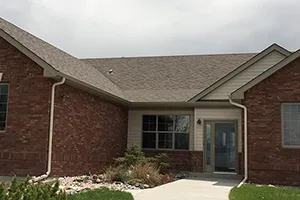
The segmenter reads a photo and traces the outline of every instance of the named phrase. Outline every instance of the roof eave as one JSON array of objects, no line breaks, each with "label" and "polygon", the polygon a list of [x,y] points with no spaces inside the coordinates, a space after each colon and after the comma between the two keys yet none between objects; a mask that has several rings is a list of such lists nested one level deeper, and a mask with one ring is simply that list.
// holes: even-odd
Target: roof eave
[{"label": "roof eave", "polygon": [[223,107],[232,107],[232,105],[227,101],[211,100],[213,101],[209,101],[191,102],[132,102],[129,104],[129,108],[162,108],[166,109],[171,108],[177,108],[179,109],[184,108],[188,108],[203,107],[207,108],[212,107],[210,108]]},{"label": "roof eave", "polygon": [[125,99],[95,87],[82,82],[57,70],[48,63],[33,52],[27,48],[4,31],[4,30],[0,29],[0,37],[1,37],[16,48],[21,52],[32,60],[44,69],[44,76],[50,78],[56,78],[57,76],[64,77],[71,82],[75,83],[75,84],[83,86],[84,87],[79,87],[84,90],[87,89],[87,91],[91,92],[92,90],[94,94],[100,93],[98,94],[103,97],[103,95],[107,96],[109,99],[114,100],[122,104],[126,104],[127,106],[130,102],[129,101]]}]

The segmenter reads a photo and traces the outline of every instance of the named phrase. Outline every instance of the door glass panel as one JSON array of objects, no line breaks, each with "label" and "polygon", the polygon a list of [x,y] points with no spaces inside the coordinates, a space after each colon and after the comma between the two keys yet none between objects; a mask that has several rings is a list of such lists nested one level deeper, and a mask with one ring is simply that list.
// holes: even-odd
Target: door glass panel
[{"label": "door glass panel", "polygon": [[233,123],[215,123],[215,171],[235,171],[236,162],[235,139],[235,124]]},{"label": "door glass panel", "polygon": [[210,165],[211,161],[211,126],[210,124],[206,124],[206,134],[205,139],[206,137],[205,145],[206,143],[205,147],[206,145],[206,164],[209,165]]}]

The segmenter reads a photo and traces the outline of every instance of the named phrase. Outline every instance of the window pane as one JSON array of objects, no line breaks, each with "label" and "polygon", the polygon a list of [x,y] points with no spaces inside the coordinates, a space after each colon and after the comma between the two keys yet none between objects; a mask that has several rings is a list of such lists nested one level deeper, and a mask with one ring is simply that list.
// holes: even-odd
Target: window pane
[{"label": "window pane", "polygon": [[147,116],[143,116],[143,131],[156,131],[156,116],[154,115],[145,115]]},{"label": "window pane", "polygon": [[177,132],[189,132],[189,116],[183,116],[177,115],[179,116],[174,116],[175,130]]},{"label": "window pane", "polygon": [[206,164],[209,165],[210,165],[211,145],[211,126],[210,124],[206,124],[206,140],[205,144],[206,148]]},{"label": "window pane", "polygon": [[0,102],[5,103],[6,103],[8,98],[7,94],[0,94]]},{"label": "window pane", "polygon": [[297,124],[298,124],[296,120],[291,120],[290,123],[290,129],[289,133],[290,145],[300,145],[299,136],[300,135],[299,132],[299,128]]},{"label": "window pane", "polygon": [[8,85],[1,85],[0,88],[0,94],[8,94]]},{"label": "window pane", "polygon": [[8,86],[7,84],[3,84],[1,85],[0,86],[0,130],[5,130],[6,122],[7,103],[8,97]]},{"label": "window pane", "polygon": [[159,133],[158,146],[158,148],[171,149],[172,147],[172,135],[174,134],[170,133]]},{"label": "window pane", "polygon": [[188,150],[189,148],[189,134],[187,133],[175,133],[175,149],[184,149]]},{"label": "window pane", "polygon": [[3,121],[4,122],[0,122],[0,130],[5,130],[6,123]]},{"label": "window pane", "polygon": [[158,116],[158,131],[173,131],[173,116],[167,115],[161,115],[163,116]]},{"label": "window pane", "polygon": [[282,109],[283,114],[282,112],[283,122],[282,120],[283,126],[282,125],[283,131],[282,129],[283,136],[283,145],[299,146],[300,144],[300,104],[283,104]]},{"label": "window pane", "polygon": [[0,121],[6,121],[6,113],[0,113]]},{"label": "window pane", "polygon": [[156,133],[151,133],[145,132],[147,133],[143,133],[143,142],[142,147],[145,148],[156,148]]},{"label": "window pane", "polygon": [[7,104],[5,103],[0,103],[0,112],[6,112],[7,110]]}]

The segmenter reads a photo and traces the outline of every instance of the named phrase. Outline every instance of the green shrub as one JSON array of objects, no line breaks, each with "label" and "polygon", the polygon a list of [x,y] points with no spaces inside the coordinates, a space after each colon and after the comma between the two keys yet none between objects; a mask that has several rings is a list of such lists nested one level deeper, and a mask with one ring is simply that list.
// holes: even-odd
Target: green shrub
[{"label": "green shrub", "polygon": [[120,157],[115,159],[116,164],[117,166],[121,166],[125,168],[129,168],[130,167],[135,166],[141,163],[146,163],[147,161],[147,159],[144,154],[138,146],[134,145],[125,150],[124,157]]},{"label": "green shrub", "polygon": [[154,157],[146,157],[138,146],[134,145],[127,149],[124,155],[124,157],[120,157],[115,159],[115,163],[116,167],[112,167],[108,168],[104,174],[107,180],[111,182],[118,181],[125,183],[126,182],[130,183],[139,180],[139,183],[149,184],[151,187],[156,186],[161,184],[162,177],[160,174],[160,170],[168,167],[170,159],[168,155],[163,153],[159,154]]},{"label": "green shrub", "polygon": [[161,154],[157,154],[152,161],[156,166],[157,167],[161,169],[159,170],[164,170],[169,167],[170,159],[170,157],[165,153],[159,153]]},{"label": "green shrub", "polygon": [[117,166],[121,166],[124,168],[128,168],[133,167],[140,164],[151,163],[155,164],[157,168],[163,169],[167,168],[169,165],[170,160],[169,156],[165,153],[160,153],[153,157],[146,157],[139,147],[137,145],[133,145],[126,150],[124,154],[124,157],[120,157],[115,159],[115,162]]},{"label": "green shrub", "polygon": [[4,184],[1,184],[0,189],[0,199],[3,200],[66,200],[66,194],[62,191],[59,188],[59,182],[57,181],[52,182],[44,183],[39,182],[35,183],[30,182],[30,178],[28,176],[25,180],[21,181],[19,181],[15,178],[13,178],[9,187],[10,188],[6,188]]},{"label": "green shrub", "polygon": [[0,186],[0,200],[7,198],[6,197],[6,191],[7,191],[4,183],[1,183]]}]

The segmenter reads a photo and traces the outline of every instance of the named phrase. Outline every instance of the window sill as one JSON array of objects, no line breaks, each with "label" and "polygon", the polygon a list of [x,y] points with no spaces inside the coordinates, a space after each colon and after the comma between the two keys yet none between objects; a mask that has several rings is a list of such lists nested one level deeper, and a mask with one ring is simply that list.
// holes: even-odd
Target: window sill
[{"label": "window sill", "polygon": [[288,145],[283,145],[282,148],[285,149],[300,149],[300,144],[299,146],[295,146],[291,145],[292,146]]},{"label": "window sill", "polygon": [[180,149],[157,149],[143,148],[142,151],[144,150],[147,151],[175,151],[179,152],[181,151],[188,152],[192,150]]}]

